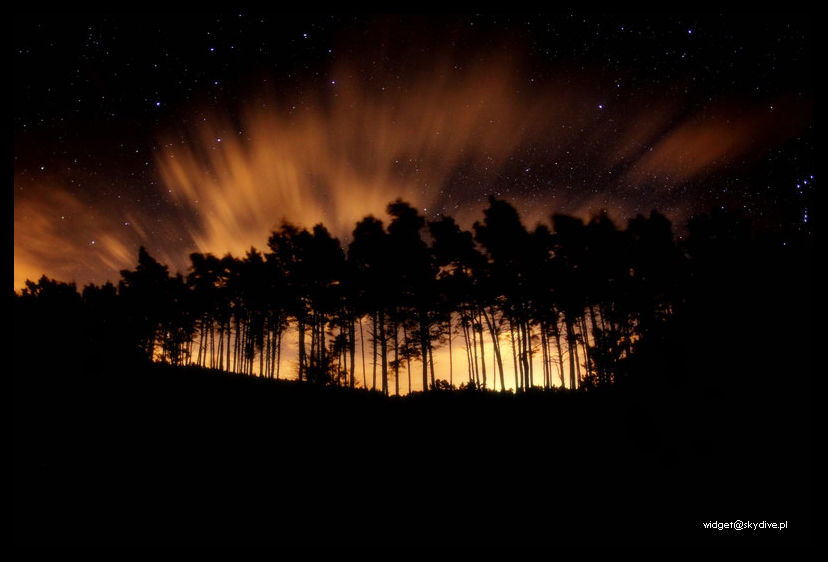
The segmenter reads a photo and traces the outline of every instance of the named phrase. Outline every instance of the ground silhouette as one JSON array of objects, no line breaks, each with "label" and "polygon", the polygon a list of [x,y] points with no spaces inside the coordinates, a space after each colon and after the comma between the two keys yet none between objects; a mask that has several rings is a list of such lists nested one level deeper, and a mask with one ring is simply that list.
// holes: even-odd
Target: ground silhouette
[{"label": "ground silhouette", "polygon": [[[206,297],[233,263],[205,257],[189,287],[143,251],[137,269],[125,273],[119,286],[77,288],[45,277],[14,296],[14,521],[16,546],[400,547],[807,546],[813,543],[815,494],[813,245],[809,237],[778,233],[757,235],[728,215],[698,217],[682,257],[667,267],[652,265],[652,256],[676,255],[664,234],[665,222],[655,214],[627,227],[645,256],[625,255],[637,265],[638,288],[631,294],[626,283],[586,283],[590,279],[619,279],[611,249],[626,237],[603,221],[555,220],[559,261],[544,263],[543,275],[557,271],[561,346],[584,351],[573,388],[552,387],[548,374],[523,369],[519,392],[494,392],[470,353],[470,377],[459,389],[426,360],[421,375],[432,390],[395,397],[389,377],[408,353],[425,355],[440,340],[429,336],[446,318],[415,295],[415,265],[386,263],[396,280],[380,291],[374,275],[377,252],[394,236],[425,260],[426,249],[414,233],[421,225],[403,204],[394,210],[404,223],[389,231],[367,218],[351,249],[359,283],[293,283],[321,265],[313,259],[287,260],[317,243],[325,255],[339,256],[332,239],[319,229],[301,234],[286,227],[271,240],[290,275],[262,289],[249,274],[239,293],[262,309],[205,308]],[[494,230],[519,229],[509,209],[494,201],[495,210],[475,229],[479,243],[490,245],[480,278],[467,277],[460,266],[433,281],[443,295],[461,295],[469,282],[479,283],[476,304],[458,301],[454,314],[478,320],[462,328],[472,344],[497,325],[486,320],[507,317],[518,340],[538,335],[543,289],[531,280],[529,255],[550,242],[551,231],[533,231],[533,242],[515,253],[486,236]],[[326,348],[330,318],[346,334],[356,314],[373,326],[379,380],[376,391],[354,388],[346,335],[342,348]],[[309,335],[301,382],[249,376],[253,360],[266,372],[270,338],[299,317]],[[443,220],[430,226],[440,243],[430,246],[438,268],[475,261],[470,234]],[[184,364],[192,325],[227,345],[213,356],[221,368]],[[787,522],[786,530],[705,530],[705,522]],[[276,290],[295,296],[302,286],[301,308],[275,309],[262,299]],[[243,262],[247,271],[265,271],[274,261],[253,252]],[[413,348],[381,331],[397,323],[413,335]],[[622,304],[637,309],[635,332],[620,322]],[[587,345],[576,334],[616,333],[610,340]],[[667,301],[681,294],[675,309],[653,313],[653,303]],[[238,335],[231,350],[221,334],[231,322]],[[340,307],[344,295],[362,293],[359,307]],[[544,343],[554,355],[555,332],[549,327]],[[590,304],[607,323],[591,325]],[[328,367],[335,357],[347,374]],[[148,348],[161,354],[150,362]]]}]

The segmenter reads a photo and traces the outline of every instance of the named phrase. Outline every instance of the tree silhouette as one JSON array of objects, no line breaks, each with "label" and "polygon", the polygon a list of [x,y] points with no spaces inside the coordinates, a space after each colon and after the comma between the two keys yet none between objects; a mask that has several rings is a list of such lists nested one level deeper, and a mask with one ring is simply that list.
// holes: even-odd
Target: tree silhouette
[{"label": "tree silhouette", "polygon": [[189,297],[183,278],[179,275],[170,277],[167,267],[156,261],[143,246],[139,248],[137,268],[133,271],[122,270],[118,290],[124,301],[127,318],[127,326],[140,349],[143,356],[150,360],[158,359],[178,365],[185,363],[192,331]]},{"label": "tree silhouette", "polygon": [[[494,323],[497,299],[502,299],[502,308],[509,321],[512,340],[515,344],[513,355],[517,361],[516,382],[517,388],[526,388],[533,386],[532,359],[532,334],[530,304],[528,297],[530,252],[532,246],[529,234],[521,222],[516,210],[505,201],[490,197],[488,208],[484,210],[484,220],[474,224],[475,238],[486,250],[489,262],[486,273],[479,275],[481,279],[478,287],[483,289],[477,309],[478,319],[475,324],[480,335],[482,352],[482,324],[484,320],[489,329],[495,353],[497,357],[501,384],[504,379],[498,333]],[[482,387],[487,387],[484,363]]]},{"label": "tree silhouette", "polygon": [[[440,296],[439,300],[447,325],[447,340],[450,352],[453,335],[453,317],[456,313],[459,317],[459,327],[463,333],[467,350],[470,342],[468,328],[471,324],[472,312],[475,307],[475,280],[477,273],[484,271],[485,259],[475,248],[472,233],[462,230],[453,218],[445,216],[438,221],[429,223],[429,230],[432,240],[432,251],[438,271],[437,276],[437,291]],[[470,353],[467,353],[470,381],[474,380],[474,371]],[[450,366],[449,383],[453,385],[453,362],[450,355]]]},{"label": "tree silhouette", "polygon": [[[461,339],[468,367],[468,383],[477,389],[526,390],[536,387],[594,388],[622,381],[643,364],[635,354],[656,344],[688,297],[689,266],[714,292],[715,271],[750,233],[722,217],[699,217],[692,222],[687,247],[690,263],[674,238],[670,221],[657,212],[631,219],[623,231],[603,212],[586,221],[564,214],[552,215],[550,224],[527,230],[514,206],[492,196],[481,220],[465,231],[450,216],[429,222],[410,204],[399,199],[388,204],[389,225],[370,215],[357,223],[346,251],[321,223],[310,230],[285,222],[268,237],[268,252],[251,249],[242,257],[192,253],[187,278],[173,275],[141,246],[135,269],[122,271],[118,286],[86,287],[82,299],[74,287],[44,278],[27,284],[18,301],[32,307],[58,298],[64,306],[86,307],[98,341],[116,347],[100,326],[115,326],[123,346],[131,346],[143,359],[189,365],[281,379],[285,334],[296,334],[296,378],[356,387],[358,383],[357,344],[363,355],[361,385],[389,394],[411,391],[412,362],[420,361],[419,387],[434,388],[439,375],[454,384],[454,340]],[[434,350],[448,347],[448,374],[435,369]],[[510,367],[515,379],[506,381]]]},{"label": "tree silhouette", "polygon": [[[425,226],[425,219],[409,204],[398,199],[387,207],[392,219],[388,227],[389,242],[393,252],[388,256],[391,272],[389,281],[394,287],[394,313],[390,315],[394,323],[393,328],[396,338],[398,319],[409,320],[415,328],[409,332],[416,335],[422,367],[422,389],[429,389],[429,372],[432,338],[432,327],[437,324],[436,311],[432,310],[436,297],[436,274],[431,253],[421,234]],[[432,369],[432,385],[434,378]]]},{"label": "tree silhouette", "polygon": [[355,292],[359,311],[369,316],[371,323],[372,357],[372,389],[376,389],[377,357],[379,356],[381,368],[381,390],[383,394],[388,394],[388,354],[385,324],[386,309],[392,298],[387,280],[392,276],[388,260],[392,250],[382,221],[370,216],[361,220],[355,227],[348,254],[349,273],[357,289]]},{"label": "tree silhouette", "polygon": [[[451,502],[445,524],[460,511],[465,526],[479,530],[478,513],[525,537],[529,510],[495,486],[501,480],[520,487],[531,469],[542,478],[529,506],[550,505],[578,530],[596,506],[618,505],[618,518],[649,489],[648,508],[675,502],[663,486],[679,476],[682,505],[694,497],[708,510],[710,499],[732,493],[717,473],[707,478],[692,468],[736,459],[741,451],[756,451],[735,473],[760,472],[740,491],[747,499],[779,473],[787,480],[778,505],[788,508],[789,483],[798,479],[814,424],[803,396],[814,367],[807,348],[813,337],[812,263],[802,261],[813,250],[804,234],[772,233],[758,237],[738,215],[719,213],[692,219],[685,240],[675,238],[670,220],[657,212],[635,217],[622,229],[603,212],[586,219],[559,214],[529,230],[511,204],[492,197],[480,221],[467,230],[447,215],[428,222],[413,206],[399,199],[388,206],[389,223],[370,216],[358,221],[346,250],[321,224],[309,230],[284,221],[271,235],[265,252],[251,248],[240,257],[193,253],[185,281],[140,247],[135,268],[122,270],[120,282],[82,288],[45,277],[27,283],[14,297],[16,382],[15,460],[28,484],[19,494],[30,521],[64,521],[97,488],[94,507],[144,504],[148,511],[178,501],[167,517],[171,536],[181,531],[180,512],[189,515],[192,529],[223,531],[234,522],[246,534],[262,505],[280,521],[258,521],[267,532],[286,526],[303,541],[356,536],[344,521],[384,513],[423,513],[429,505]],[[124,513],[110,510],[98,521],[110,535],[124,532]],[[730,442],[718,428],[743,426],[763,428]],[[441,467],[459,467],[464,479],[456,486],[445,485]],[[465,353],[468,374],[454,381],[454,358],[459,349]],[[313,518],[317,504],[331,509],[329,519]],[[434,360],[441,348],[448,348],[448,366]],[[297,378],[301,382],[265,381],[258,378]],[[766,443],[784,443],[780,455]],[[254,507],[237,498],[257,498]],[[546,517],[536,530],[544,537]]]}]

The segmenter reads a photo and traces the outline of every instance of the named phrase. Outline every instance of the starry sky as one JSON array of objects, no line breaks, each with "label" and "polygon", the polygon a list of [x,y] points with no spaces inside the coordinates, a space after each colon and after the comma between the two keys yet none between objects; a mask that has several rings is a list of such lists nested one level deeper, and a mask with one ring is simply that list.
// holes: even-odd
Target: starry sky
[{"label": "starry sky", "polygon": [[604,209],[622,226],[627,218],[656,209],[671,218],[679,231],[690,215],[718,208],[740,211],[771,229],[812,229],[814,105],[813,24],[809,15],[455,15],[451,16],[347,15],[35,15],[14,16],[14,287],[45,275],[80,285],[117,280],[121,269],[134,267],[140,245],[173,270],[185,273],[190,252],[242,255],[250,246],[265,250],[268,234],[284,220],[309,227],[321,221],[346,244],[355,223],[368,213],[383,218],[386,204],[402,196],[429,218],[448,213],[467,227],[479,218],[490,194],[510,200],[530,227],[558,211],[585,217]]}]

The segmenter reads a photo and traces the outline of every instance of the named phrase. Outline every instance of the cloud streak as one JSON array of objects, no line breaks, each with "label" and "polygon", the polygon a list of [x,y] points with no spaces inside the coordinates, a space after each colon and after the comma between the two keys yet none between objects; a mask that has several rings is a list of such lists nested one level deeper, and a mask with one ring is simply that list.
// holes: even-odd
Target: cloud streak
[{"label": "cloud streak", "polygon": [[78,197],[66,181],[29,182],[15,178],[14,288],[42,273],[82,283],[117,279],[119,269],[133,267],[138,245],[144,245],[174,270],[185,270],[190,251],[240,255],[251,247],[264,248],[269,233],[284,220],[308,227],[321,222],[345,240],[358,220],[369,214],[383,217],[387,204],[398,197],[409,201],[430,217],[442,213],[457,217],[466,227],[479,218],[488,194],[498,194],[514,201],[529,223],[547,220],[554,211],[585,215],[604,208],[620,219],[657,207],[678,218],[696,209],[676,195],[679,188],[757,161],[813,122],[813,99],[781,98],[756,105],[732,100],[712,100],[703,107],[691,105],[668,84],[638,96],[617,97],[617,84],[599,69],[553,68],[537,79],[521,49],[509,46],[464,54],[449,49],[350,49],[324,73],[291,95],[277,89],[243,98],[235,108],[190,111],[187,128],[159,130],[153,175],[159,180],[151,206],[137,200],[113,202]]}]

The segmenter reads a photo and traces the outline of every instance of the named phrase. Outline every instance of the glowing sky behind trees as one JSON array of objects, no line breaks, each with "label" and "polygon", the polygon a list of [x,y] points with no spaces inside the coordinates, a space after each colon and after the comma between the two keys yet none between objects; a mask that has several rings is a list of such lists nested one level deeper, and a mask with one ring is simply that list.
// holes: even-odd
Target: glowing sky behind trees
[{"label": "glowing sky behind trees", "polygon": [[719,207],[738,209],[773,228],[805,227],[813,195],[813,32],[805,17],[478,16],[448,17],[236,16],[16,16],[14,56],[14,287],[44,275],[82,284],[117,280],[120,269],[133,267],[141,244],[173,271],[185,272],[191,251],[241,255],[252,246],[264,250],[269,233],[284,219],[309,227],[320,221],[345,242],[358,219],[370,213],[385,219],[385,205],[400,196],[431,219],[447,213],[468,227],[478,219],[490,193],[510,200],[529,227],[558,211],[585,216],[604,208],[619,221],[656,208],[680,226],[691,214]]}]

